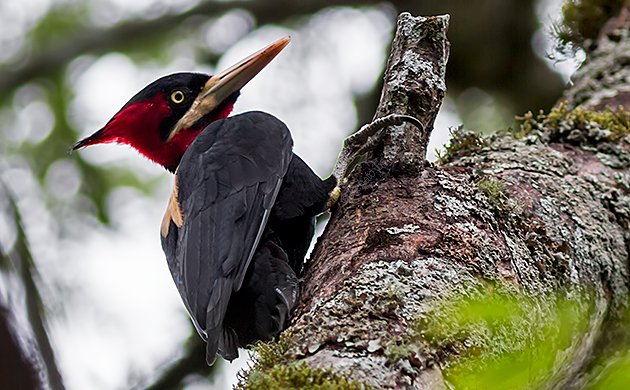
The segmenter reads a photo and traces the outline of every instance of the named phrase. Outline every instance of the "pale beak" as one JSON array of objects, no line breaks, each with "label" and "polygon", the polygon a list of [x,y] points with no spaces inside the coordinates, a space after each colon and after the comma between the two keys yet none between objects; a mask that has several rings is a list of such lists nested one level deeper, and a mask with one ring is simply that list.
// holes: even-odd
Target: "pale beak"
[{"label": "pale beak", "polygon": [[205,84],[198,96],[184,116],[178,121],[166,140],[169,141],[182,129],[193,127],[196,122],[204,116],[214,110],[222,101],[235,92],[239,90],[252,79],[282,51],[287,46],[291,38],[287,36],[276,41],[217,75],[212,76]]}]

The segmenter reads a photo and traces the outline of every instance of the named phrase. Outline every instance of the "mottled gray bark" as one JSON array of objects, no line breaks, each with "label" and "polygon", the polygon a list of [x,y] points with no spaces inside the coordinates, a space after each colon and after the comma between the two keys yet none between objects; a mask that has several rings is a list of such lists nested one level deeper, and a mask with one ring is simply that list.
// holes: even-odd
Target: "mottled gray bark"
[{"label": "mottled gray bark", "polygon": [[580,105],[591,108],[598,109],[621,106],[630,107],[630,54],[630,4],[621,9],[620,15],[610,20],[602,30],[601,35],[593,49],[589,54],[588,61],[576,73],[572,78],[572,86],[565,91],[562,100],[567,102],[572,106]]},{"label": "mottled gray bark", "polygon": [[[440,389],[446,386],[443,369],[472,346],[491,354],[493,346],[473,345],[464,337],[441,344],[417,331],[419,323],[441,309],[440,303],[456,294],[472,296],[489,281],[532,302],[532,311],[498,349],[509,352],[519,340],[541,338],[536,317],[550,317],[560,304],[555,299],[559,290],[583,318],[582,325],[570,331],[569,347],[563,348],[543,383],[549,388],[576,387],[595,350],[604,344],[606,330],[628,298],[628,278],[630,207],[630,142],[627,134],[620,139],[594,138],[588,134],[576,138],[576,133],[592,131],[578,128],[550,136],[547,130],[534,131],[518,141],[512,135],[500,135],[483,144],[464,150],[443,167],[424,163],[426,141],[444,93],[444,72],[448,50],[445,34],[449,17],[415,18],[402,13],[385,78],[384,92],[377,116],[395,112],[416,115],[427,125],[424,133],[406,124],[383,130],[367,159],[350,174],[326,229],[313,252],[303,284],[301,301],[285,342],[289,343],[281,364],[290,365],[303,362],[312,367],[330,369],[353,380],[380,388]],[[393,352],[403,339],[406,344],[403,353]],[[627,37],[617,44],[627,46]]]}]

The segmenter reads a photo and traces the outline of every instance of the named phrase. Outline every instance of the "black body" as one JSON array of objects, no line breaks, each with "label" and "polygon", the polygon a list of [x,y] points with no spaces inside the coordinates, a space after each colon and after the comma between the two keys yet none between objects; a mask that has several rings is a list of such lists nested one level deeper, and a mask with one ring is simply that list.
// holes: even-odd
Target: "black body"
[{"label": "black body", "polygon": [[177,171],[176,196],[183,215],[183,223],[179,228],[171,219],[168,232],[162,239],[162,245],[175,283],[199,333],[207,342],[207,361],[212,364],[217,352],[230,361],[238,356],[237,349],[258,340],[269,340],[285,328],[290,311],[297,301],[298,277],[302,273],[304,258],[314,232],[315,217],[325,210],[329,195],[337,181],[332,177],[323,181],[297,156],[292,153],[292,139],[286,126],[274,116],[260,112],[250,112],[212,123],[196,138],[182,158]]}]

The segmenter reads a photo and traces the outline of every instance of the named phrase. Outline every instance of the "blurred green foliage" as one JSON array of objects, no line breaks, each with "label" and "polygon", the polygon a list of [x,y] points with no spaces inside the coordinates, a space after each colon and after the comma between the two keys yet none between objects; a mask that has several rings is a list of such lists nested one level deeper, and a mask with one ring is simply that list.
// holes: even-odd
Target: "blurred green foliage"
[{"label": "blurred green foliage", "polygon": [[418,324],[416,331],[432,344],[435,348],[459,344],[463,346],[461,354],[445,364],[444,373],[447,380],[457,389],[537,389],[548,383],[553,383],[556,374],[572,362],[575,354],[579,353],[579,344],[587,334],[594,310],[594,297],[589,294],[555,294],[551,297],[537,297],[492,285],[487,285],[472,294],[450,298],[439,305],[433,313]]},{"label": "blurred green foliage", "polygon": [[592,390],[630,389],[630,302],[629,300],[621,314],[612,318],[611,324],[607,324],[606,335],[607,344],[604,347],[599,349],[597,354],[591,363],[588,368],[588,374],[585,389]]},{"label": "blurred green foliage", "polygon": [[[587,390],[597,390],[626,389],[630,388],[630,354],[627,350],[623,356],[615,356],[601,363],[606,365],[602,370],[585,388]],[[625,324],[630,326],[630,323]]]},{"label": "blurred green foliage", "polygon": [[44,15],[29,32],[29,40],[36,50],[48,47],[61,41],[76,33],[76,31],[86,27],[86,24],[89,19],[90,7],[89,2],[72,2],[66,3],[52,4],[51,8]]},{"label": "blurred green foliage", "polygon": [[471,292],[454,295],[443,301],[427,316],[417,323],[408,342],[415,338],[420,338],[429,343],[428,350],[448,350],[455,353],[441,363],[446,380],[457,390],[475,389],[539,389],[565,379],[566,371],[575,361],[576,356],[583,357],[582,343],[589,343],[590,332],[602,332],[596,355],[586,359],[588,369],[580,371],[586,389],[595,390],[626,389],[630,387],[630,303],[622,312],[621,317],[611,321],[602,328],[596,324],[595,315],[601,315],[596,307],[597,296],[594,291],[570,292],[556,292],[549,296],[534,296],[495,284],[488,284]]}]

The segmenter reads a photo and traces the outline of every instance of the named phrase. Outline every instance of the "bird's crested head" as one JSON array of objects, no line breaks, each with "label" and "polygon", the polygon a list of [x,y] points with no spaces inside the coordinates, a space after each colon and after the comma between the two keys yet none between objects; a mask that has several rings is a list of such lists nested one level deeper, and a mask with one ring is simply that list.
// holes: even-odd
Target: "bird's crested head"
[{"label": "bird's crested head", "polygon": [[100,130],[76,143],[71,149],[75,150],[96,144],[113,142],[130,145],[148,158],[170,170],[174,171],[189,145],[211,122],[225,118],[230,114],[243,86],[259,73],[291,40],[288,36],[271,44],[234,65],[225,71],[213,76],[199,73],[177,73],[162,77],[148,85],[129,100]]}]

